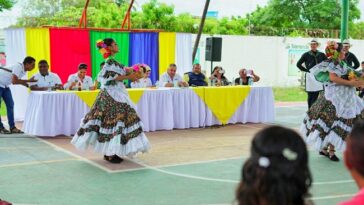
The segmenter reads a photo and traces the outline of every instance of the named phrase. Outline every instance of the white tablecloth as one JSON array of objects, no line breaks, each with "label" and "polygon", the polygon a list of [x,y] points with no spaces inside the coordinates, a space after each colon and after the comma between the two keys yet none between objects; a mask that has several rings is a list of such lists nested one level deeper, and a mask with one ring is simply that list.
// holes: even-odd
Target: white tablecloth
[{"label": "white tablecloth", "polygon": [[[157,90],[146,89],[136,106],[138,115],[139,115],[144,125],[144,131],[183,129],[209,126],[221,123],[213,114],[208,107],[192,89],[171,89],[161,88]],[[81,120],[90,108],[73,92],[39,92],[31,92],[29,98],[23,126],[24,131],[29,134],[41,136],[73,135],[77,130]],[[255,123],[274,122],[274,101],[272,87],[252,87],[250,93],[227,123],[242,123],[253,122]]]},{"label": "white tablecloth", "polygon": [[39,91],[37,92],[31,92],[28,101],[23,127],[25,133],[40,136],[44,136],[69,135],[73,135],[79,127],[81,120],[89,110],[89,108],[84,102],[80,100],[78,96],[72,93],[68,93],[48,92]]}]

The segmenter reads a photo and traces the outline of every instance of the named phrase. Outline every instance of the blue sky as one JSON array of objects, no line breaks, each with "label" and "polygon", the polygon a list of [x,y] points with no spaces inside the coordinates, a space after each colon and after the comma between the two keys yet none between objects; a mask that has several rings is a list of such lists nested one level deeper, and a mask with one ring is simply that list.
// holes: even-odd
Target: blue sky
[{"label": "blue sky", "polygon": [[[219,17],[224,16],[239,16],[237,15],[244,16],[255,9],[257,5],[263,6],[267,4],[268,0],[211,0],[209,8],[210,11],[218,11]],[[175,12],[178,14],[179,13],[187,12],[197,16],[202,14],[203,8],[204,8],[205,0],[158,0],[159,2],[163,2],[169,4],[173,4],[175,8]],[[16,22],[16,17],[21,16],[21,11],[20,7],[24,0],[19,0],[12,10],[0,13],[0,28],[8,27],[11,24]],[[137,7],[150,0],[136,0]],[[361,11],[364,11],[364,4],[364,0],[360,0],[359,6]],[[361,19],[364,22],[364,12],[363,12]]]}]

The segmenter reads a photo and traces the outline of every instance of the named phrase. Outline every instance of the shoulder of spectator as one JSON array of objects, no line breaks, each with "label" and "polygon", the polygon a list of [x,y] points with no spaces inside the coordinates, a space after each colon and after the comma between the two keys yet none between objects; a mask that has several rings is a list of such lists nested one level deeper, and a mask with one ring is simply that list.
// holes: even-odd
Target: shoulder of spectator
[{"label": "shoulder of spectator", "polygon": [[31,79],[32,78],[37,79],[38,78],[40,74],[38,73],[33,74],[30,78]]},{"label": "shoulder of spectator", "polygon": [[183,80],[187,82],[189,81],[189,74],[188,73],[184,73]]}]

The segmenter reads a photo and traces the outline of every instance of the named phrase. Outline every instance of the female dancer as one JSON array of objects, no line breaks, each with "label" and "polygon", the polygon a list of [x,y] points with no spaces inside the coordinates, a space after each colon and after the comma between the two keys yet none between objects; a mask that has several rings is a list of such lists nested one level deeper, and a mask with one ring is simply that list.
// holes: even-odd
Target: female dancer
[{"label": "female dancer", "polygon": [[80,149],[86,149],[88,145],[92,145],[96,151],[104,154],[104,159],[112,163],[120,163],[123,159],[120,157],[127,156],[131,156],[139,152],[146,152],[149,148],[149,143],[142,129],[142,123],[136,112],[122,81],[126,79],[134,81],[138,78],[136,74],[126,75],[123,65],[117,62],[113,57],[119,50],[115,41],[111,38],[107,38],[102,41],[98,41],[97,46],[105,59],[105,64],[98,75],[98,80],[101,84],[101,89],[91,109],[82,120],[79,130],[73,138],[71,143]]}]

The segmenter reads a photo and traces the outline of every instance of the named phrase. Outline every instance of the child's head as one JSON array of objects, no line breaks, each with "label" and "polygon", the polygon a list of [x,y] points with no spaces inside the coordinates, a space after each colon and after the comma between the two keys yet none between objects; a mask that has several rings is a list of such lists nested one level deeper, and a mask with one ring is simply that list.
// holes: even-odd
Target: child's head
[{"label": "child's head", "polygon": [[261,204],[274,205],[292,205],[290,204],[300,205],[304,205],[304,198],[309,195],[308,191],[312,181],[311,174],[308,167],[308,156],[306,146],[302,138],[293,130],[277,126],[273,126],[264,129],[257,133],[252,141],[251,150],[251,155],[244,164],[242,171],[242,179],[236,193],[236,198],[240,205],[257,205]]},{"label": "child's head", "polygon": [[354,173],[355,171],[355,175],[360,176],[364,179],[364,121],[360,121],[356,122],[352,129],[351,133],[347,139],[347,146],[344,155],[345,162],[346,166],[350,172]]},{"label": "child's head", "polygon": [[150,77],[151,69],[147,64],[142,64],[139,66],[143,69],[144,73],[144,78],[149,78]]}]

